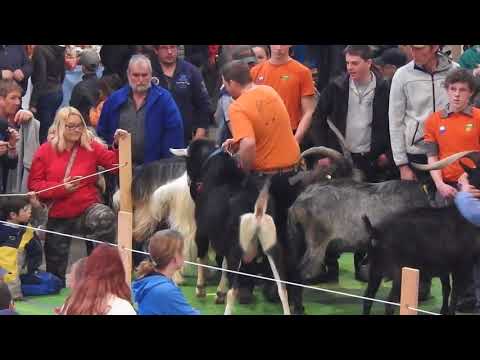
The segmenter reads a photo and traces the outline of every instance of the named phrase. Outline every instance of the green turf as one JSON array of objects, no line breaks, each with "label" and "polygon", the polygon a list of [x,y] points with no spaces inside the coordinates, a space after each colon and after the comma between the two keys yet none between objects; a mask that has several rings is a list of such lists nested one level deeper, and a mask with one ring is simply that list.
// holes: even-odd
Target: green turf
[{"label": "green turf", "polygon": [[[312,315],[360,315],[362,310],[362,300],[350,297],[307,289],[304,293],[304,303],[307,314]],[[64,289],[59,295],[32,297],[16,303],[17,311],[23,315],[52,315],[54,307],[61,306],[70,290]],[[195,277],[186,277],[186,284],[181,289],[191,304],[203,314],[210,315],[222,315],[224,311],[224,305],[215,305],[214,300],[216,289],[216,279],[211,281],[211,286],[207,286],[207,297],[202,299],[195,297]],[[366,284],[356,281],[353,272],[353,256],[349,254],[343,254],[340,260],[340,284],[319,284],[318,287],[334,290],[357,295],[363,295]],[[234,314],[241,315],[265,315],[282,314],[281,304],[273,304],[265,301],[260,289],[255,289],[255,303],[248,305],[235,305]],[[438,313],[441,306],[441,289],[439,279],[434,279],[432,283],[432,298],[420,304],[420,308],[426,310]],[[391,282],[383,284],[376,296],[380,299],[386,299]],[[380,303],[374,303],[371,314],[384,314],[384,305]]]}]

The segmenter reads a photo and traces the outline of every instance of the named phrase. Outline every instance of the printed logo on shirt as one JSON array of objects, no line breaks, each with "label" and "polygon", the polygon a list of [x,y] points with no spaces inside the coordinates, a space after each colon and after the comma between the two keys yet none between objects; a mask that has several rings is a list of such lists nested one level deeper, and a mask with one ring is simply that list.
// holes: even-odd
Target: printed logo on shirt
[{"label": "printed logo on shirt", "polygon": [[179,88],[183,89],[188,87],[190,84],[190,83],[187,76],[185,74],[181,74],[176,82],[176,84]]},{"label": "printed logo on shirt", "polygon": [[288,80],[289,79],[289,75],[281,75],[280,78],[282,80]]},{"label": "printed logo on shirt", "polygon": [[468,132],[472,131],[473,127],[473,124],[471,123],[469,123],[465,125],[465,131]]},{"label": "printed logo on shirt", "polygon": [[440,125],[439,131],[441,135],[445,133],[446,131],[446,127],[442,125],[441,127]]},{"label": "printed logo on shirt", "polygon": [[262,75],[258,77],[256,81],[257,84],[263,82],[264,80],[264,75],[263,77]]}]

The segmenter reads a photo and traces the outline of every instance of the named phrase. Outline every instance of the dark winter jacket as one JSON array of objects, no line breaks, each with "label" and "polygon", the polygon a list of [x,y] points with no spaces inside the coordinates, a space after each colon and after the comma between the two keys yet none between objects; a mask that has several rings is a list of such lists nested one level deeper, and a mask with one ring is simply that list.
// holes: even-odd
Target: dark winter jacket
[{"label": "dark winter jacket", "polygon": [[157,59],[152,58],[153,75],[159,79],[159,85],[171,93],[182,115],[184,132],[184,140],[187,145],[192,138],[193,133],[199,128],[207,129],[209,125],[210,107],[210,98],[202,76],[198,68],[186,61],[178,60],[175,71],[171,80],[166,77]]},{"label": "dark winter jacket", "polygon": [[[336,78],[330,82],[321,94],[312,119],[311,135],[315,146],[326,146],[341,151],[339,143],[336,136],[329,128],[326,120],[328,116],[342,134],[345,136],[348,107],[349,93],[349,82],[350,78],[347,73]],[[373,103],[373,109],[371,150],[369,156],[373,160],[383,153],[387,154],[391,153],[390,143],[388,110],[389,108],[389,83],[383,79],[380,75],[376,74],[376,85]]]},{"label": "dark winter jacket", "polygon": [[136,45],[103,45],[100,51],[100,55],[101,61],[104,67],[103,77],[104,76],[117,73],[125,84],[127,80],[127,74],[128,64],[131,57],[135,52]]},{"label": "dark winter jacket", "polygon": [[83,80],[76,85],[73,89],[71,98],[70,99],[70,106],[74,107],[79,110],[84,118],[88,125],[90,125],[89,112],[91,108],[96,106],[99,98],[99,80],[95,74],[87,74],[83,76]]},{"label": "dark winter jacket", "polygon": [[[23,94],[25,93],[28,84],[28,80],[32,73],[32,64],[28,57],[25,49],[23,45],[0,45],[0,70],[10,70],[13,72],[19,68],[24,74],[24,78],[19,84],[23,89]],[[0,73],[0,80],[1,78],[1,71]]]},{"label": "dark winter jacket", "polygon": [[62,90],[62,86],[65,76],[65,47],[57,45],[37,45],[34,50],[32,58],[33,69],[32,76],[32,82],[33,88],[30,102],[30,106],[36,107],[40,98],[45,95],[57,92]]},{"label": "dark winter jacket", "polygon": [[205,66],[208,62],[209,52],[208,45],[184,45],[184,51],[185,59],[194,65],[198,67]]}]

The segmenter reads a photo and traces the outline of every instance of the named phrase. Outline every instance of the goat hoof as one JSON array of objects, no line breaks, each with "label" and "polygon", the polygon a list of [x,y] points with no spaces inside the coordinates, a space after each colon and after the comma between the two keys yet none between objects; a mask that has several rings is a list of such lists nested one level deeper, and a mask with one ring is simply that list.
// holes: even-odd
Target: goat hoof
[{"label": "goat hoof", "polygon": [[201,298],[205,298],[206,296],[206,285],[197,285],[196,288],[196,297]]},{"label": "goat hoof", "polygon": [[225,304],[225,299],[227,294],[223,292],[217,292],[216,295],[215,300],[215,304],[219,305],[221,304]]},{"label": "goat hoof", "polygon": [[292,306],[290,307],[291,313],[291,315],[306,315],[305,309],[304,306]]}]

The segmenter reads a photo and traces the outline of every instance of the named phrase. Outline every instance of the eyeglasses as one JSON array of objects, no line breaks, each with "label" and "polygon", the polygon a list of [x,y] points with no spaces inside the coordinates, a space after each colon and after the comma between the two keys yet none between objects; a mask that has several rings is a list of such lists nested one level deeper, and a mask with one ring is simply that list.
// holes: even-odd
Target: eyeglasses
[{"label": "eyeglasses", "polygon": [[65,124],[65,128],[69,130],[83,130],[84,126],[84,124],[71,125]]}]

